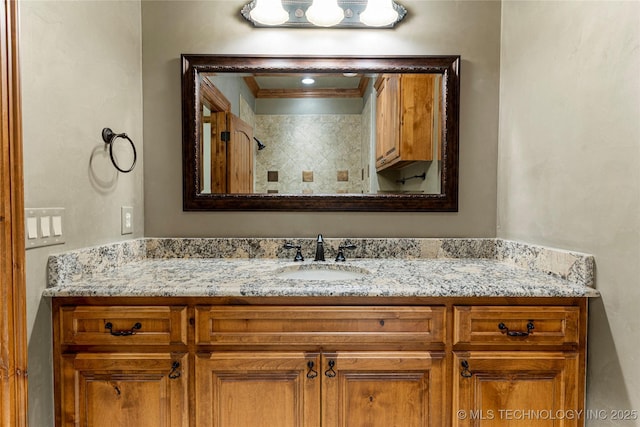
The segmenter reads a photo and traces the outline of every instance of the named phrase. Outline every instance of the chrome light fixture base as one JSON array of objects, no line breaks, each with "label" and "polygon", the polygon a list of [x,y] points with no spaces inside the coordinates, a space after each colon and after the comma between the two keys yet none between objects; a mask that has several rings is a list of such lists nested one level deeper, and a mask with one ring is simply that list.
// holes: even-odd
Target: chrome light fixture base
[{"label": "chrome light fixture base", "polygon": [[[251,12],[256,6],[259,0],[253,0],[241,9],[242,16],[256,27],[268,28],[271,27],[279,28],[283,27],[300,28],[322,28],[315,25],[308,20],[306,16],[306,11],[312,4],[314,0],[282,0],[282,8],[289,14],[289,18],[286,22],[270,25],[258,22],[251,17]],[[365,11],[369,0],[337,0],[338,5],[344,10],[344,19],[337,24],[327,28],[394,28],[397,24],[403,20],[407,13],[406,8],[392,0],[391,1],[392,6],[398,15],[396,20],[387,25],[371,27],[360,21],[360,14]]]}]

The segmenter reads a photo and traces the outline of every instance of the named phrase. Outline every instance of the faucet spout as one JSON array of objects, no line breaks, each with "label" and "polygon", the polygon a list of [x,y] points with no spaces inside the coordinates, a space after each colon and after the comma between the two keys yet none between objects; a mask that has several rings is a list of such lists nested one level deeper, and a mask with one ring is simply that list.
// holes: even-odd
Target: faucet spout
[{"label": "faucet spout", "polygon": [[325,261],[324,251],[324,247],[323,244],[324,243],[323,238],[321,234],[319,234],[317,238],[316,245],[316,251],[314,261]]}]

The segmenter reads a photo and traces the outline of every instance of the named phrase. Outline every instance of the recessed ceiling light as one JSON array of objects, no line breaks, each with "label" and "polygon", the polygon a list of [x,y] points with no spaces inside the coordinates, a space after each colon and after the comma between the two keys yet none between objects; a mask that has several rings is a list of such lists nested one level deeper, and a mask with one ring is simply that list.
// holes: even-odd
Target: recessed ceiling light
[{"label": "recessed ceiling light", "polygon": [[314,79],[310,77],[307,77],[302,79],[302,83],[306,85],[310,85],[314,83],[315,83],[315,81]]}]

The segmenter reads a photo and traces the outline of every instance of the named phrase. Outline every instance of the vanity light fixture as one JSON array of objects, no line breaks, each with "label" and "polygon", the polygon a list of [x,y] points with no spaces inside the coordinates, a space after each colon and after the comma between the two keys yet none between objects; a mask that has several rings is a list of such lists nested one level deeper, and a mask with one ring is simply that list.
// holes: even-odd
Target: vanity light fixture
[{"label": "vanity light fixture", "polygon": [[376,27],[383,27],[389,25],[398,19],[398,12],[393,7],[392,0],[369,0],[366,9],[360,15],[360,21],[369,26]]},{"label": "vanity light fixture", "polygon": [[343,20],[345,16],[345,11],[338,6],[337,0],[313,0],[312,5],[307,9],[306,14],[307,20],[316,26],[327,27],[335,26]]},{"label": "vanity light fixture", "polygon": [[276,26],[285,23],[289,18],[289,14],[282,6],[281,0],[256,0],[253,2],[254,6],[249,13],[251,19],[254,21],[267,26]]},{"label": "vanity light fixture", "polygon": [[407,12],[405,8],[394,0],[253,0],[242,8],[241,13],[245,19],[252,23],[256,27],[284,27],[307,28],[329,27],[334,28],[392,28],[404,18]]}]

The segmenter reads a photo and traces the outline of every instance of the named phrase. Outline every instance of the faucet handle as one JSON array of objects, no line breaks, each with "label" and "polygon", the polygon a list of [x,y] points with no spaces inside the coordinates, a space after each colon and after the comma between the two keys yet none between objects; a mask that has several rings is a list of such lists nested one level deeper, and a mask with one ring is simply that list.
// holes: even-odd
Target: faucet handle
[{"label": "faucet handle", "polygon": [[357,245],[349,243],[345,243],[344,245],[340,245],[338,249],[338,252],[335,261],[338,262],[342,262],[346,261],[346,258],[344,254],[344,249],[355,249]]},{"label": "faucet handle", "polygon": [[302,256],[301,249],[301,245],[294,245],[286,241],[283,247],[285,248],[283,249],[296,249],[296,253],[294,259],[295,262],[302,261],[304,261],[304,257]]}]

